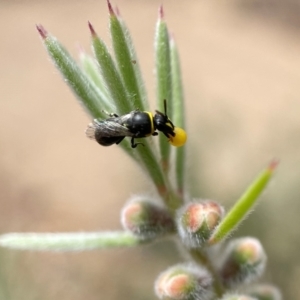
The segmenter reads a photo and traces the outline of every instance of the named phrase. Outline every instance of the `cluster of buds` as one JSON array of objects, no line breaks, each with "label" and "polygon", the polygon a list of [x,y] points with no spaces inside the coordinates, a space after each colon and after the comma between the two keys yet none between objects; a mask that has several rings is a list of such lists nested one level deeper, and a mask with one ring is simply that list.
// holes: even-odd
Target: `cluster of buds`
[{"label": "cluster of buds", "polygon": [[[249,237],[241,238],[230,241],[227,245],[222,245],[218,247],[209,246],[209,240],[224,216],[224,208],[215,201],[205,200],[194,200],[180,208],[173,217],[165,207],[157,204],[147,197],[136,196],[127,203],[122,211],[122,224],[124,228],[142,240],[149,240],[167,234],[171,234],[177,231],[182,243],[197,261],[174,266],[161,273],[155,283],[155,292],[160,299],[173,300],[207,300],[211,299],[234,300],[253,300],[257,299],[280,300],[281,296],[277,289],[270,285],[255,285],[250,287],[251,283],[262,275],[266,264],[266,257],[263,247],[257,239]],[[245,294],[240,294],[230,292],[241,287],[245,288]],[[209,254],[209,263],[205,259],[204,253]]]}]

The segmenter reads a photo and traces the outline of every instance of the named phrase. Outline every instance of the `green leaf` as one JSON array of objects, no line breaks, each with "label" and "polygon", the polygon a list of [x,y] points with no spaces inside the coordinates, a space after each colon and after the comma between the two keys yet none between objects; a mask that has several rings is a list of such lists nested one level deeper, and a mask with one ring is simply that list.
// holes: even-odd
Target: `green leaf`
[{"label": "green leaf", "polygon": [[119,231],[121,232],[100,232],[78,233],[12,233],[0,235],[0,246],[8,248],[23,250],[55,251],[78,251],[113,248],[124,247],[131,247],[142,243],[138,238],[127,232]]},{"label": "green leaf", "polygon": [[[81,103],[88,112],[95,118],[103,117],[104,115],[102,111],[103,109],[103,102],[105,102],[105,96],[86,75],[77,64],[71,56],[65,49],[57,40],[56,38],[46,33],[45,34],[43,41],[50,56],[53,60],[56,66],[62,74],[65,80],[79,99]],[[37,29],[44,30],[40,25]]]},{"label": "green leaf", "polygon": [[112,101],[111,101],[109,93],[106,84],[105,86],[105,81],[102,77],[97,63],[94,58],[89,55],[84,51],[81,48],[79,57],[81,64],[82,69],[89,78],[96,86],[101,92],[103,95],[103,99],[102,106],[103,104],[103,109],[107,111],[116,111],[116,109],[114,106]]},{"label": "green leaf", "polygon": [[[146,94],[143,87],[144,85],[142,78],[133,44],[128,31],[124,23],[119,16],[116,16],[111,7],[110,3],[108,3],[110,12],[110,29],[116,61],[116,66],[119,71],[127,93],[129,96],[129,105],[131,106],[130,111],[137,108],[144,110],[148,105],[146,98]],[[153,181],[158,191],[161,195],[165,195],[166,185],[164,177],[155,155],[153,152],[151,143],[149,143],[148,139],[143,139],[144,147],[140,146],[132,151],[136,151],[146,171]],[[107,58],[107,54],[104,49],[105,57]],[[97,41],[98,45],[101,41]],[[111,64],[108,68],[112,68]]]},{"label": "green leaf", "polygon": [[[129,32],[125,24],[121,18],[115,14],[110,4],[108,2],[110,13],[110,29],[116,61],[116,65],[120,73],[129,97],[132,110],[138,108],[141,110],[145,110],[149,106],[146,98],[146,93],[144,89],[144,85],[139,67],[137,58]],[[151,143],[149,143],[148,139],[143,139],[144,147],[140,146],[136,149],[143,164],[145,169],[153,181],[159,193],[162,194],[165,189],[165,181],[161,169],[153,152]]]},{"label": "green leaf", "polygon": [[123,83],[120,75],[114,61],[105,44],[96,34],[91,24],[89,23],[90,30],[92,34],[92,42],[95,56],[99,64],[102,76],[105,80],[105,83],[108,88],[110,94],[112,99],[115,104],[117,109],[117,113],[121,115],[129,113],[132,110],[128,93]]},{"label": "green leaf", "polygon": [[225,238],[238,226],[251,210],[257,201],[259,196],[264,189],[271,178],[278,163],[278,162],[274,160],[270,164],[264,171],[263,170],[235,204],[227,214],[216,229],[209,241],[209,244],[214,244],[219,242]]},{"label": "green leaf", "polygon": [[[170,40],[170,46],[171,68],[172,90],[172,103],[173,109],[172,120],[175,126],[182,128],[185,128],[184,111],[184,100],[182,83],[181,74],[180,64],[178,52],[175,42],[172,37]],[[177,190],[180,195],[184,195],[184,186],[185,164],[185,147],[183,146],[175,149],[176,156],[175,159],[175,171]]]},{"label": "green leaf", "polygon": [[[171,120],[172,117],[172,99],[171,76],[170,47],[169,42],[169,36],[167,26],[163,18],[163,11],[161,6],[160,11],[160,15],[156,26],[155,47],[156,64],[157,106],[159,111],[164,112],[164,99],[168,100],[167,101],[167,113]],[[160,133],[159,137],[161,157],[164,170],[168,170],[169,166],[170,146],[165,136]]]},{"label": "green leaf", "polygon": [[120,16],[116,16],[109,3],[110,9],[110,29],[113,47],[117,64],[118,69],[120,73],[126,89],[129,96],[129,102],[131,106],[131,111],[138,108],[142,111],[148,109],[148,104],[144,87],[144,84],[138,62],[137,56],[128,30],[125,24],[121,19]]},{"label": "green leaf", "polygon": [[[48,34],[46,30],[39,24],[37,28],[43,40],[47,50],[55,65],[60,71],[65,79],[79,99],[84,108],[86,109],[93,118],[106,119],[107,117],[103,110],[113,107],[113,102],[109,103],[107,97],[95,84],[77,64],[71,56],[57,40],[56,38]],[[124,140],[120,145],[134,160],[138,160],[136,153],[132,152],[132,149],[128,140]]]}]

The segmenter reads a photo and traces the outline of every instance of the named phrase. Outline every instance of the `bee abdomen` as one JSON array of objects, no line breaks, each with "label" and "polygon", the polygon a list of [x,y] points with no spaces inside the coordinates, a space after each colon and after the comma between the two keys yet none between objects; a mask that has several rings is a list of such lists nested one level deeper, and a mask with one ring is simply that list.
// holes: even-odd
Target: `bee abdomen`
[{"label": "bee abdomen", "polygon": [[114,144],[118,144],[122,141],[124,137],[104,137],[100,135],[95,134],[95,139],[100,145],[105,146],[110,146]]}]

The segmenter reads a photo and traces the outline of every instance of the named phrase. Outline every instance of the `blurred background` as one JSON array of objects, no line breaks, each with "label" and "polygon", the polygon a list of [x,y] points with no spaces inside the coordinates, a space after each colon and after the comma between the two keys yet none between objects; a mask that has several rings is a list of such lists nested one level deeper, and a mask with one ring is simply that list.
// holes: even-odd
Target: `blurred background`
[{"label": "blurred background", "polygon": [[[136,46],[153,111],[155,94],[153,40],[158,7],[163,2],[168,27],[174,35],[180,51],[186,100],[188,141],[189,184],[194,197],[218,200],[228,209],[258,173],[274,156],[282,161],[274,179],[264,194],[258,207],[236,232],[234,236],[255,236],[261,239],[269,258],[265,281],[279,285],[286,299],[298,299],[300,295],[300,260],[299,255],[300,231],[298,222],[300,207],[300,0],[242,0],[222,1],[128,0],[115,0],[112,5],[117,5],[130,30]],[[75,100],[73,95],[51,63],[34,26],[40,23],[63,43],[74,56],[78,58],[78,44],[90,52],[90,36],[86,21],[91,22],[100,36],[109,43],[107,9],[105,0],[66,1],[0,0],[0,170],[0,232],[38,232],[115,230],[120,228],[119,217],[120,209],[131,195],[142,192],[155,193],[152,185],[137,166],[116,146],[102,148],[85,137],[84,131],[90,119]],[[154,299],[153,283],[158,274],[169,266],[182,260],[172,241],[131,249],[58,254],[0,250],[0,299],[90,299]]]}]

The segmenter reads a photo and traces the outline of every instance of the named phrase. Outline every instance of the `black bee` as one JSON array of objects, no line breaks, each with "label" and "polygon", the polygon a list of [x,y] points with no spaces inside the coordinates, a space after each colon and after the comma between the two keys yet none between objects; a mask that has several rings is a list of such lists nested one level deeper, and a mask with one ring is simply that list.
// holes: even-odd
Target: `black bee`
[{"label": "black bee", "polygon": [[166,108],[166,100],[164,100],[164,107],[165,113],[157,111],[154,115],[151,112],[135,110],[125,115],[119,116],[113,113],[109,114],[109,118],[104,120],[94,119],[93,122],[88,125],[86,132],[87,137],[96,140],[101,146],[109,146],[115,144],[119,144],[126,136],[131,137],[131,147],[136,148],[140,143],[135,143],[135,138],[141,138],[158,135],[157,130],[162,132],[169,140],[172,145],[178,147],[184,145],[187,137],[185,131],[179,127],[175,127],[167,115]]}]

